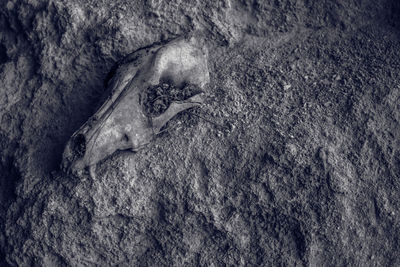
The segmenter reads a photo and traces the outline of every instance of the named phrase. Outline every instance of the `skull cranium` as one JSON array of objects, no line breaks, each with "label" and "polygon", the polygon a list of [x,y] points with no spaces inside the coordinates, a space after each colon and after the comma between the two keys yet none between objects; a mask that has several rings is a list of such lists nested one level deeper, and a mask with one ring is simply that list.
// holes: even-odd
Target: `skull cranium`
[{"label": "skull cranium", "polygon": [[135,151],[148,144],[166,123],[179,112],[198,105],[202,103],[202,94],[198,93],[182,101],[173,101],[162,115],[152,116],[145,112],[142,103],[145,92],[152,86],[158,85],[164,81],[168,81],[178,88],[183,88],[186,84],[194,85],[201,89],[209,82],[209,76],[207,62],[207,51],[202,41],[192,35],[191,37],[176,39],[164,45],[157,45],[137,51],[128,56],[118,68],[109,85],[111,92],[110,96],[96,113],[77,131],[73,135],[67,144],[63,154],[62,167],[67,170],[78,171],[90,167],[96,166],[97,163],[118,150],[125,150],[129,149]]}]

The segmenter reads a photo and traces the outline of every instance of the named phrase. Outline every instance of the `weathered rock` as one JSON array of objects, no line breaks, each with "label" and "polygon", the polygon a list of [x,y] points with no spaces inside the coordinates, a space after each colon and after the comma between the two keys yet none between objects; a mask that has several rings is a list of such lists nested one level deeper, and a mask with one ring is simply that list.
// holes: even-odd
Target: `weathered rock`
[{"label": "weathered rock", "polygon": [[[172,265],[207,266],[296,266],[398,266],[400,226],[398,219],[400,211],[400,91],[399,2],[394,0],[374,1],[144,1],[76,1],[21,0],[0,1],[0,264],[6,266],[168,266]],[[121,61],[133,51],[195,32],[202,31],[209,51],[208,64],[210,80],[202,106],[179,114],[169,121],[167,129],[151,143],[135,153],[119,151],[98,164],[95,180],[87,174],[71,175],[59,171],[63,150],[71,135],[90,118],[105,100],[102,96]]]}]

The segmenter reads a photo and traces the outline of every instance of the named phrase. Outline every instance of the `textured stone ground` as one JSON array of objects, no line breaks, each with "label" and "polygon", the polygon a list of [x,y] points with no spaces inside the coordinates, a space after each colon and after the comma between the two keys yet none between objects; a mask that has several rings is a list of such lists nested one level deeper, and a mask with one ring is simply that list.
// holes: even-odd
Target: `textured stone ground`
[{"label": "textured stone ground", "polygon": [[[400,4],[394,0],[370,1],[343,0],[327,1],[218,1],[77,1],[3,0],[0,7],[0,264],[15,266],[132,266],[136,265],[243,266],[395,266],[400,264],[400,95]],[[117,62],[133,51],[160,41],[180,36],[194,30],[201,30],[207,38],[211,81],[204,106],[177,116],[170,124],[171,128],[138,153],[120,152],[98,165],[96,180],[88,176],[75,177],[61,172],[59,166],[64,146],[69,138],[93,113],[101,102],[108,75]]]}]

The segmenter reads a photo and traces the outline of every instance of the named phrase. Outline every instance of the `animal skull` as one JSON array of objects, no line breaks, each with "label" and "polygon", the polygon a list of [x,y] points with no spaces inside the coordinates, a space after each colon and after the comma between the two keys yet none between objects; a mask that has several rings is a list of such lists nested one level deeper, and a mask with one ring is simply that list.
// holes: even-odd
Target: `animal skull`
[{"label": "animal skull", "polygon": [[97,163],[118,150],[129,150],[136,151],[148,144],[166,123],[179,112],[198,105],[202,104],[202,93],[197,94],[185,100],[172,102],[162,115],[153,117],[145,112],[143,106],[143,97],[147,89],[168,80],[179,89],[188,84],[198,86],[201,90],[209,81],[209,76],[207,62],[207,51],[203,42],[199,38],[191,37],[176,39],[164,45],[157,45],[139,50],[129,55],[119,67],[109,84],[111,91],[110,96],[96,113],[77,131],[73,134],[64,151],[62,165],[63,169],[76,172],[89,168],[95,167]]}]

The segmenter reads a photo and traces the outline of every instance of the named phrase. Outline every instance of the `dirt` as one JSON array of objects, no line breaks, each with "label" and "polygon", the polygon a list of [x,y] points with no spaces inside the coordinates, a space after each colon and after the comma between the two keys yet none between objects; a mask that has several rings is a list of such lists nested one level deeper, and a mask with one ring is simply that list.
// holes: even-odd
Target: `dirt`
[{"label": "dirt", "polygon": [[[400,72],[400,4],[396,1],[208,1],[89,1],[41,1],[20,0],[0,2],[0,157],[0,264],[6,266],[103,266],[116,265],[143,266],[198,265],[271,266],[399,266],[400,206],[400,88],[398,84]],[[99,165],[96,178],[66,174],[59,169],[62,151],[69,138],[95,111],[101,101],[114,66],[130,53],[144,47],[180,36],[198,29],[204,34],[209,52],[210,81],[203,106],[176,116],[169,127],[150,144],[136,153],[126,151],[117,153]],[[171,101],[181,100],[194,91],[161,86],[150,88],[146,107],[152,117],[167,108]],[[83,152],[81,142],[77,142],[77,154]]]}]

